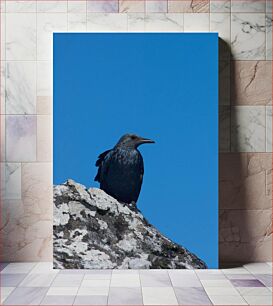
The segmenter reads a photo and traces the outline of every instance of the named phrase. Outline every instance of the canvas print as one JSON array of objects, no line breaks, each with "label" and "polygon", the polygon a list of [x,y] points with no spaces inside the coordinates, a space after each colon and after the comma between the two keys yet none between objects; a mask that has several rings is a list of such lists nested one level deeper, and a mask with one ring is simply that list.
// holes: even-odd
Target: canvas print
[{"label": "canvas print", "polygon": [[218,37],[216,33],[55,33],[53,45],[54,133],[54,203],[53,243],[54,267],[60,269],[199,269],[218,268]]}]

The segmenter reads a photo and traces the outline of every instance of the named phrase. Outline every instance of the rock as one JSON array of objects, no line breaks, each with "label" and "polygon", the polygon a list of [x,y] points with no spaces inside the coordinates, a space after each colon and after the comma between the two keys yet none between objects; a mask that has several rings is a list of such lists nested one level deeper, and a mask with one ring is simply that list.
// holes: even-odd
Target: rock
[{"label": "rock", "polygon": [[164,236],[146,220],[137,207],[131,207],[120,203],[100,189],[94,188],[87,190],[85,186],[77,183],[72,180],[69,180],[61,185],[54,186],[54,268],[65,269],[190,269],[207,268],[203,261],[183,247],[173,242]]}]

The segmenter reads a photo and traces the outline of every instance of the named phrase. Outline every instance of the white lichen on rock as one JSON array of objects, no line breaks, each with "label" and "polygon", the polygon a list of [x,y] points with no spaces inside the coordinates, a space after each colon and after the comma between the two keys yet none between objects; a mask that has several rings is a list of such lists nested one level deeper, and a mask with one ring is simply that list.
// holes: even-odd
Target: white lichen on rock
[{"label": "white lichen on rock", "polygon": [[132,207],[119,202],[101,190],[96,188],[88,188],[69,179],[67,182],[61,185],[54,186],[54,266],[59,269],[61,268],[80,269],[160,269],[164,268],[173,269],[181,269],[206,268],[205,263],[196,256],[183,247],[173,242],[169,239],[161,234],[157,229],[148,223],[136,206]]}]

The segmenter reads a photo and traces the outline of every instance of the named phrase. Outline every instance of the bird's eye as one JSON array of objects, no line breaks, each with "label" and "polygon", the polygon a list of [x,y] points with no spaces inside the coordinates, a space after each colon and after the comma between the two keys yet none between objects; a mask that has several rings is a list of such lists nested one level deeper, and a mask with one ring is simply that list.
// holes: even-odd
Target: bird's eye
[{"label": "bird's eye", "polygon": [[133,136],[132,134],[131,139],[135,140],[137,138],[134,134]]}]

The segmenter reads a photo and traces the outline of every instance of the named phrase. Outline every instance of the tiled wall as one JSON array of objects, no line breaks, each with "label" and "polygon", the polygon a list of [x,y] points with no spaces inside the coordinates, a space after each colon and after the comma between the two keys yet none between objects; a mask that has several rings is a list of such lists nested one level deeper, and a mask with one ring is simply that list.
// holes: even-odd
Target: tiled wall
[{"label": "tiled wall", "polygon": [[52,256],[52,206],[51,202],[52,178],[52,87],[51,83],[52,65],[52,31],[127,31],[218,32],[222,40],[220,44],[219,116],[220,120],[220,243],[220,261],[225,262],[260,261],[271,260],[271,212],[272,188],[271,179],[272,165],[271,152],[272,76],[272,2],[264,0],[174,0],[146,1],[142,0],[74,1],[1,1],[1,126],[2,208],[0,249],[1,260],[23,261],[50,260]]}]

